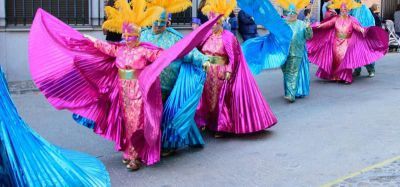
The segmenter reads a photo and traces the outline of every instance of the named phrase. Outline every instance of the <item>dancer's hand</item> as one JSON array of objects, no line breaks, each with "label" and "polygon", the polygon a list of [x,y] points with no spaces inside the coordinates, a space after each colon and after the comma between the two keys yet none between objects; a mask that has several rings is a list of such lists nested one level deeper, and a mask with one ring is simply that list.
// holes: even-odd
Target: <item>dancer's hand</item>
[{"label": "dancer's hand", "polygon": [[362,27],[361,32],[364,38],[366,36],[366,32],[364,28],[363,29]]},{"label": "dancer's hand", "polygon": [[89,35],[85,34],[84,33],[84,37],[88,39],[93,42],[95,42],[97,39]]},{"label": "dancer's hand", "polygon": [[209,69],[211,65],[212,64],[208,61],[207,61],[201,66],[203,66],[203,70],[206,72],[208,72]]},{"label": "dancer's hand", "polygon": [[225,75],[225,80],[230,80],[231,78],[231,72],[226,72]]}]

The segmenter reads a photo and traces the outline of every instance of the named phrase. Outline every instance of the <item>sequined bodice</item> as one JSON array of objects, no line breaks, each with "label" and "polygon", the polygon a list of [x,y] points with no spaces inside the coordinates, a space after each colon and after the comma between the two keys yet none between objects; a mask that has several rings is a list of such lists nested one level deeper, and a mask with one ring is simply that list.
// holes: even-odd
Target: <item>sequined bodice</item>
[{"label": "sequined bodice", "polygon": [[201,50],[204,54],[212,56],[227,56],[227,54],[225,50],[222,38],[222,35],[218,35],[212,34],[206,41],[203,45]]},{"label": "sequined bodice", "polygon": [[346,38],[350,37],[353,31],[352,23],[351,19],[347,18],[345,18],[339,17],[336,21],[335,25],[336,35],[340,37]]},{"label": "sequined bodice", "polygon": [[139,70],[144,69],[147,64],[149,63],[149,59],[147,59],[147,51],[145,47],[139,46],[131,49],[125,46],[123,47],[119,47],[117,51],[116,60],[117,67],[121,69],[130,69]]}]

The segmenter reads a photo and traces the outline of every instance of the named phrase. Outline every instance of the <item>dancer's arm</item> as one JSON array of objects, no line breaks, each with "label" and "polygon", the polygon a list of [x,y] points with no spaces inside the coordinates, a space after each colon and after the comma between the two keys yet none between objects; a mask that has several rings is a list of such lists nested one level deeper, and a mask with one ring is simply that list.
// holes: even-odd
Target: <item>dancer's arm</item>
[{"label": "dancer's arm", "polygon": [[317,24],[317,28],[330,28],[334,26],[336,22],[337,18],[335,17],[327,21],[319,24],[318,26]]},{"label": "dancer's arm", "polygon": [[352,25],[353,29],[357,31],[362,33],[364,36],[365,32],[365,29],[358,23],[352,20]]},{"label": "dancer's arm", "polygon": [[84,35],[85,37],[86,38],[93,42],[95,47],[101,51],[102,52],[106,54],[111,56],[116,57],[117,50],[117,46],[113,44],[106,42],[100,40],[88,35]]}]

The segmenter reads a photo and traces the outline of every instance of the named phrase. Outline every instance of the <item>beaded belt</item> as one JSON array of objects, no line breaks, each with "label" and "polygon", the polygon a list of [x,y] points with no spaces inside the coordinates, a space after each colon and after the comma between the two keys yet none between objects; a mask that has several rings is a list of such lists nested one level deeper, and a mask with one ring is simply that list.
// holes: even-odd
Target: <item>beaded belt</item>
[{"label": "beaded belt", "polygon": [[350,38],[350,35],[343,33],[337,33],[336,36],[341,39],[345,39]]},{"label": "beaded belt", "polygon": [[131,80],[136,79],[135,72],[135,70],[129,69],[130,70],[124,69],[118,69],[118,74],[120,79]]},{"label": "beaded belt", "polygon": [[228,61],[228,58],[224,56],[217,56],[207,55],[207,57],[208,57],[211,64],[225,65]]}]

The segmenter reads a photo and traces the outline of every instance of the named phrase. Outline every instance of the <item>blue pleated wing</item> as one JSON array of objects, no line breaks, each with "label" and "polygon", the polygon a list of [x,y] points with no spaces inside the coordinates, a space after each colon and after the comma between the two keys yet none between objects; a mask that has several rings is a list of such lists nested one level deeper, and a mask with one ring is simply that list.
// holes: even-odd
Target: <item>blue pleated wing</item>
[{"label": "blue pleated wing", "polygon": [[238,0],[239,7],[248,14],[252,15],[256,23],[265,27],[270,32],[267,35],[247,40],[242,46],[243,52],[247,62],[253,74],[257,74],[266,69],[278,68],[285,63],[289,50],[292,37],[292,31],[278,13],[272,4],[269,0]]}]

